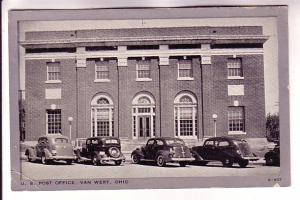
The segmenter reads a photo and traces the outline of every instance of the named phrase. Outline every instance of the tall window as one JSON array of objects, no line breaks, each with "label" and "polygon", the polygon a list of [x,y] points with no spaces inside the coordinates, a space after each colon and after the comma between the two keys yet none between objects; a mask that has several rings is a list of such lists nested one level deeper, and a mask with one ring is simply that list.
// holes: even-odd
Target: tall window
[{"label": "tall window", "polygon": [[114,136],[114,128],[113,107],[113,103],[111,99],[108,96],[104,95],[96,95],[98,96],[94,97],[91,103],[91,127],[91,135],[94,136]]},{"label": "tall window", "polygon": [[133,108],[132,109],[132,122],[133,138],[144,138],[155,137],[155,102],[153,97],[148,94],[138,94],[133,100],[132,104]]},{"label": "tall window", "polygon": [[229,133],[245,132],[245,128],[244,111],[244,107],[240,107],[242,106],[238,107],[228,107],[228,129]]},{"label": "tall window", "polygon": [[46,110],[47,120],[47,133],[50,134],[61,134],[61,111],[60,109],[57,109],[53,110]]},{"label": "tall window", "polygon": [[242,62],[240,58],[229,58],[227,61],[227,67],[228,73],[228,77],[243,77],[242,68]]},{"label": "tall window", "polygon": [[193,76],[192,69],[192,65],[191,60],[180,60],[178,63],[178,78],[192,78]]},{"label": "tall window", "polygon": [[140,61],[142,62],[138,62],[137,65],[137,79],[150,79],[150,65],[149,61]]},{"label": "tall window", "polygon": [[47,80],[49,81],[53,81],[60,80],[60,63],[58,62],[48,62],[47,65]]},{"label": "tall window", "polygon": [[187,93],[184,93],[177,95],[174,102],[174,110],[175,128],[174,126],[175,131],[175,135],[176,137],[189,138],[195,138],[197,135],[197,103],[196,98],[191,94]]},{"label": "tall window", "polygon": [[98,61],[97,63],[96,61],[95,68],[95,79],[97,80],[101,80],[105,79],[105,80],[109,79],[109,72],[108,63],[106,62]]}]

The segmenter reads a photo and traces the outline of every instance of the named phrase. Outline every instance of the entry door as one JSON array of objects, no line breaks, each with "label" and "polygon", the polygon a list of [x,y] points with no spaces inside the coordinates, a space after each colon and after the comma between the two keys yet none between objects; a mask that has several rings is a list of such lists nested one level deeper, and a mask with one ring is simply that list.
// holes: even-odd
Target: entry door
[{"label": "entry door", "polygon": [[139,125],[138,129],[139,137],[142,138],[150,137],[151,133],[151,127],[150,120],[150,116],[142,116],[138,117],[138,125]]}]

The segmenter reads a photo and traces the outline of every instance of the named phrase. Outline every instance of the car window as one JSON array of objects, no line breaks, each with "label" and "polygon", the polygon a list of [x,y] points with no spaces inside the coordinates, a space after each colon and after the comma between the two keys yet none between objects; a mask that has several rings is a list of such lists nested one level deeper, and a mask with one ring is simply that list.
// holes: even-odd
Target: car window
[{"label": "car window", "polygon": [[219,141],[218,144],[219,147],[224,147],[229,146],[229,142],[227,141]]},{"label": "car window", "polygon": [[66,138],[56,138],[55,141],[55,143],[62,143],[63,144],[68,143],[68,139]]},{"label": "car window", "polygon": [[87,142],[87,145],[91,144],[91,140],[87,140],[86,144]]},{"label": "car window", "polygon": [[214,146],[214,141],[210,140],[211,141],[206,141],[205,144],[205,146]]},{"label": "car window", "polygon": [[94,139],[90,142],[92,142],[92,144],[98,144],[98,142],[99,144],[98,139]]},{"label": "car window", "polygon": [[155,140],[157,141],[157,145],[161,145],[162,146],[164,144],[162,140]]},{"label": "car window", "polygon": [[118,144],[119,143],[117,139],[106,139],[105,142],[107,144]]},{"label": "car window", "polygon": [[149,140],[147,143],[147,145],[153,145],[154,144],[154,140]]}]

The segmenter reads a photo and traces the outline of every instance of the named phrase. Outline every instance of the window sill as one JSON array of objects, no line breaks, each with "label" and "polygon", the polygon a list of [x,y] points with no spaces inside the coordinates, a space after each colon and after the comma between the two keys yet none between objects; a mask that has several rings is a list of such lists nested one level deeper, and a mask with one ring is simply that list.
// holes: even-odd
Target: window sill
[{"label": "window sill", "polygon": [[110,82],[112,80],[108,79],[96,79],[94,80],[95,84],[97,82]]},{"label": "window sill", "polygon": [[150,78],[136,78],[136,81],[141,82],[148,82],[153,80]]},{"label": "window sill", "polygon": [[53,84],[62,83],[62,81],[60,80],[48,80],[44,82],[47,84]]},{"label": "window sill", "polygon": [[237,76],[230,76],[226,79],[231,80],[243,80],[244,78],[245,77]]},{"label": "window sill", "polygon": [[177,80],[182,81],[192,81],[195,79],[192,77],[178,77]]},{"label": "window sill", "polygon": [[228,135],[246,135],[246,132],[240,131],[228,131]]}]

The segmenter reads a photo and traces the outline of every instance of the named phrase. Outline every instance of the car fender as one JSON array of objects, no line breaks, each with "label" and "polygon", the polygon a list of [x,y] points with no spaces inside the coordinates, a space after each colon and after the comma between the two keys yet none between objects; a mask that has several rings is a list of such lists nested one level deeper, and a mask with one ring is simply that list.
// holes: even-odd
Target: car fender
[{"label": "car fender", "polygon": [[192,155],[195,159],[195,161],[200,161],[205,160],[197,153],[198,152],[192,149],[190,149],[190,151]]},{"label": "car fender", "polygon": [[160,155],[162,155],[166,163],[167,162],[170,160],[171,160],[169,156],[170,154],[170,152],[168,151],[161,150],[157,152],[156,157],[156,158]]},{"label": "car fender", "polygon": [[139,156],[141,158],[139,159],[144,159],[144,155],[142,151],[140,151],[142,150],[138,148],[131,153],[131,157],[135,154]]},{"label": "car fender", "polygon": [[29,156],[29,158],[33,161],[35,161],[37,156],[36,153],[36,151],[34,147],[31,147],[25,150],[25,155],[28,156]]}]

